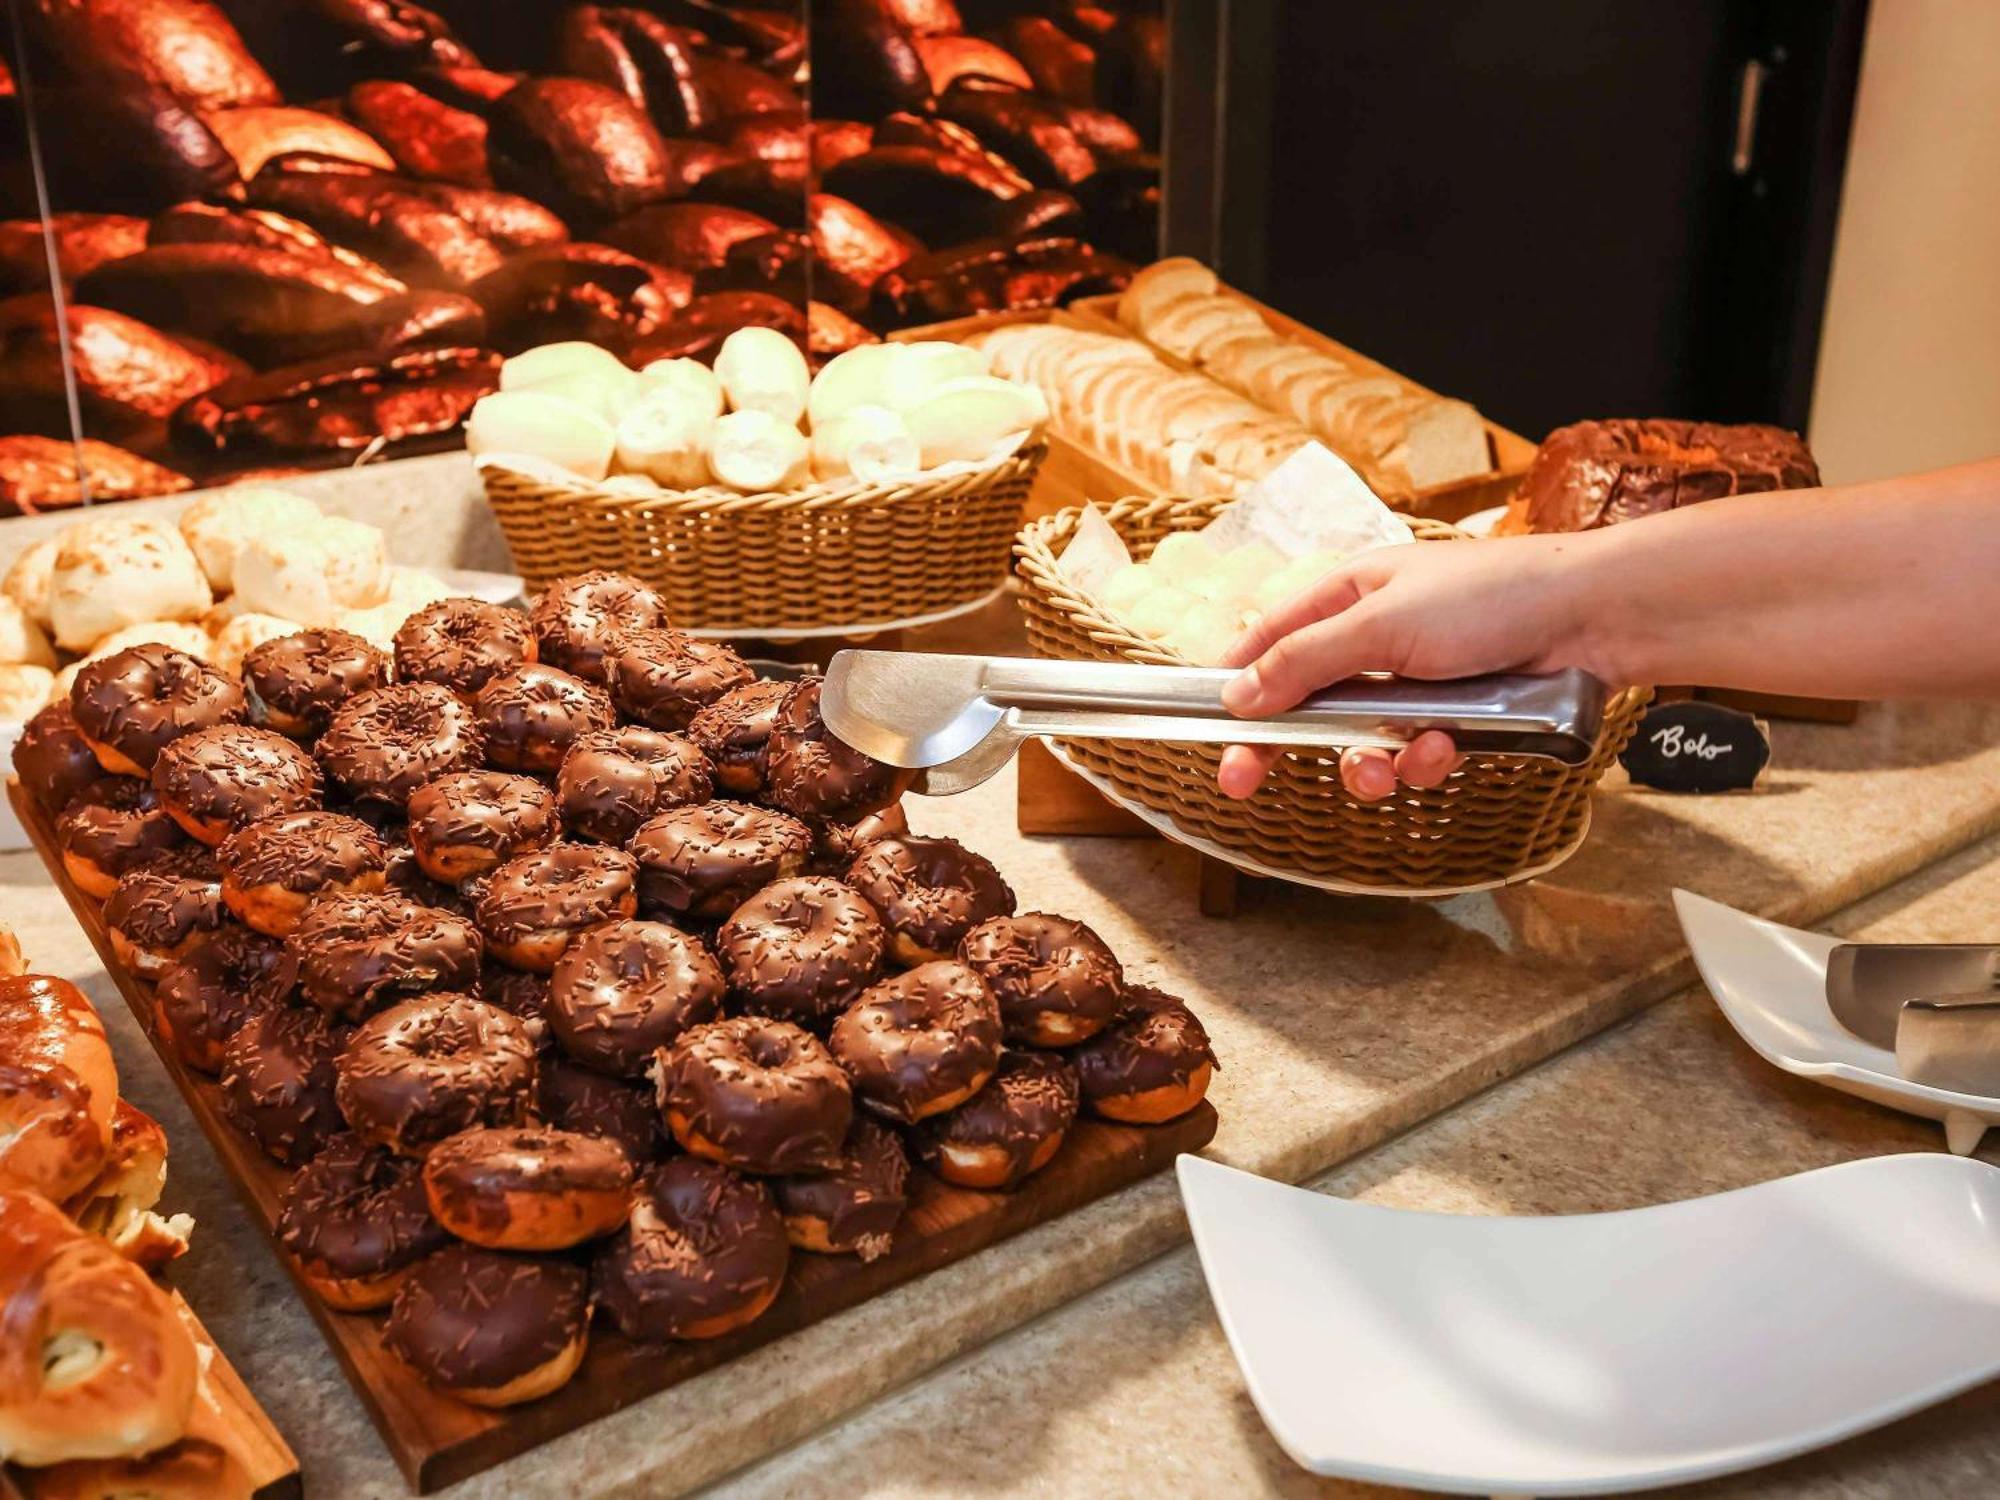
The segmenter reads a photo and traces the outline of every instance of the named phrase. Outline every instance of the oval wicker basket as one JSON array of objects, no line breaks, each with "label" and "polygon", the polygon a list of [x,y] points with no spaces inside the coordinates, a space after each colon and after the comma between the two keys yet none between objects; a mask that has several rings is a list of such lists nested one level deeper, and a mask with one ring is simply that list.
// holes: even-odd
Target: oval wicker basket
[{"label": "oval wicker basket", "polygon": [[[1175,828],[1265,871],[1338,888],[1408,894],[1437,894],[1493,886],[1541,872],[1573,851],[1587,831],[1590,791],[1630,736],[1651,690],[1622,690],[1609,703],[1596,751],[1587,765],[1571,768],[1548,760],[1499,756],[1471,757],[1444,785],[1366,804],[1351,799],[1337,778],[1338,753],[1286,752],[1254,799],[1226,798],[1215,785],[1221,746],[1129,741],[1060,741],[1062,754],[1131,803],[1167,818]],[[1073,508],[1036,520],[1022,531],[1015,548],[1028,636],[1036,654],[1053,658],[1187,664],[1175,651],[1135,634],[1067,582],[1055,565],[1082,512]],[[1200,530],[1230,499],[1127,498],[1101,509],[1138,559],[1170,532]],[[1463,535],[1442,523],[1411,519],[1420,541],[1453,541]]]},{"label": "oval wicker basket", "polygon": [[1003,586],[1024,506],[1047,445],[1038,444],[981,469],[932,474],[898,485],[850,481],[749,496],[717,487],[652,495],[624,494],[582,481],[561,484],[490,463],[480,465],[487,493],[519,571],[532,591],[568,575],[603,567],[641,578],[663,594],[676,625],[709,634],[783,634],[855,632],[915,623],[974,607]]}]

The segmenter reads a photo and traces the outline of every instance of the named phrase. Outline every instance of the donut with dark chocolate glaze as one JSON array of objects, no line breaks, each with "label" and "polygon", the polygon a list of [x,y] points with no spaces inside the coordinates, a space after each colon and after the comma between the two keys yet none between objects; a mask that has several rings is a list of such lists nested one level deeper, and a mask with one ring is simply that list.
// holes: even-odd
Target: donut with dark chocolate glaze
[{"label": "donut with dark chocolate glaze", "polygon": [[552,1052],[541,1059],[537,1076],[541,1118],[557,1128],[606,1139],[620,1146],[637,1168],[662,1156],[667,1145],[665,1128],[653,1087],[613,1079]]},{"label": "donut with dark chocolate glaze", "polygon": [[148,776],[160,751],[175,739],[203,728],[244,721],[246,709],[243,691],[235,679],[191,655],[159,644],[141,644],[83,664],[71,685],[70,702],[78,728],[106,771],[121,775]]},{"label": "donut with dark chocolate glaze", "polygon": [[849,1080],[822,1043],[801,1028],[786,1022],[746,1015],[692,1027],[658,1056],[658,1080],[663,1113],[674,1138],[690,1153],[756,1174],[786,1174],[829,1169],[837,1159],[853,1115]]},{"label": "donut with dark chocolate glaze", "polygon": [[241,671],[251,722],[299,740],[311,741],[324,731],[334,712],[352,698],[390,683],[390,658],[363,637],[341,629],[315,628],[263,642],[245,655]]},{"label": "donut with dark chocolate glaze", "polygon": [[556,777],[556,791],[565,824],[577,837],[615,846],[626,845],[647,820],[673,808],[706,802],[712,794],[711,768],[701,751],[688,738],[638,726],[625,726],[578,736],[563,759]]},{"label": "donut with dark chocolate glaze", "polygon": [[909,834],[877,839],[863,846],[846,875],[846,882],[879,912],[889,933],[888,954],[895,962],[908,966],[949,959],[970,930],[984,920],[1015,914],[1015,895],[991,862],[950,838]]},{"label": "donut with dark chocolate glaze", "polygon": [[491,679],[536,659],[536,643],[524,613],[474,598],[454,597],[432,603],[407,618],[392,637],[396,681],[438,684],[468,700]]},{"label": "donut with dark chocolate glaze", "polygon": [[645,822],[628,845],[637,864],[640,906],[649,916],[707,919],[725,918],[749,897],[772,882],[796,875],[805,868],[812,849],[812,831],[800,820],[772,810],[729,801],[714,801],[667,811]]},{"label": "donut with dark chocolate glaze", "polygon": [[472,911],[471,901],[459,887],[437,881],[422,869],[412,848],[407,844],[390,846],[385,869],[384,890],[407,897],[420,905],[433,907],[470,918]]},{"label": "donut with dark chocolate glaze", "polygon": [[78,727],[67,697],[48,704],[28,719],[12,750],[12,765],[23,787],[48,814],[58,816],[77,795],[108,776]]},{"label": "donut with dark chocolate glaze", "polygon": [[1216,1064],[1212,1045],[1199,1020],[1181,999],[1150,987],[1129,987],[1124,1006],[1109,1026],[1069,1055],[1078,1075],[1083,1105],[1097,1115],[1127,1123],[1152,1124],[1175,1118],[1193,1108],[1204,1096]]},{"label": "donut with dark chocolate glaze", "polygon": [[322,792],[321,774],[313,759],[292,740],[276,732],[240,724],[224,724],[183,735],[163,748],[154,762],[151,780],[164,808],[185,831],[204,844],[217,845],[233,830],[264,818],[320,807]]},{"label": "donut with dark chocolate glaze", "polygon": [[791,688],[790,682],[755,679],[732,690],[700,709],[689,722],[687,734],[713,765],[716,784],[734,797],[754,797],[764,790],[765,747],[776,721],[777,707]]},{"label": "donut with dark chocolate glaze", "polygon": [[66,872],[82,892],[98,900],[108,899],[125,873],[150,865],[187,844],[187,836],[167,812],[148,783],[134,777],[109,776],[74,797],[56,821],[55,832]]},{"label": "donut with dark chocolate glaze", "polygon": [[849,1075],[857,1099],[869,1110],[904,1125],[958,1106],[983,1087],[996,1068],[1002,1051],[1002,1026],[998,1005],[990,990],[975,972],[955,962],[932,962],[868,987],[835,1021],[828,1038],[829,1050]]},{"label": "donut with dark chocolate glaze", "polygon": [[333,1017],[356,1022],[398,999],[438,991],[470,991],[477,986],[481,968],[481,940],[472,922],[447,912],[423,907],[402,896],[386,893],[335,892],[319,895],[308,905],[287,941],[296,959],[300,996]]},{"label": "donut with dark chocolate glaze", "polygon": [[521,1018],[467,995],[441,992],[415,997],[376,1014],[356,1029],[338,1056],[336,1097],[346,1122],[363,1138],[404,1155],[423,1155],[438,1142],[474,1126],[523,1125],[532,1115],[537,1050]]},{"label": "donut with dark chocolate glaze", "polygon": [[224,1048],[219,1082],[227,1115],[273,1159],[287,1164],[305,1161],[342,1130],[341,1113],[335,1100],[335,1061],[345,1041],[346,1028],[333,1025],[315,1009],[275,1006],[252,1012],[232,1034]]},{"label": "donut with dark chocolate glaze", "polygon": [[346,815],[322,811],[301,811],[253,823],[231,834],[216,850],[225,905],[245,924],[270,936],[285,937],[293,930],[309,901],[325,892],[377,892],[383,889],[387,850],[381,838],[365,823]]},{"label": "donut with dark chocolate glaze", "polygon": [[451,1137],[427,1154],[422,1171],[424,1188],[433,1216],[458,1238],[489,1249],[556,1252],[611,1233],[625,1221],[635,1172],[624,1150],[614,1143],[590,1135],[532,1126],[472,1129]]},{"label": "donut with dark chocolate glaze", "polygon": [[772,805],[801,818],[853,823],[896,802],[914,779],[914,774],[877,762],[836,738],[822,721],[819,710],[822,680],[813,676],[794,683],[776,709],[765,753],[766,798]]},{"label": "donut with dark chocolate glaze", "polygon": [[417,788],[441,775],[479,768],[483,757],[482,741],[467,705],[448,688],[429,682],[406,682],[368,691],[336,709],[314,749],[328,775],[352,798],[401,811]]},{"label": "donut with dark chocolate glaze", "polygon": [[536,600],[528,613],[540,659],[599,686],[608,681],[606,658],[617,632],[634,629],[654,629],[668,625],[668,611],[664,600],[654,589],[624,574],[597,570],[554,581]]},{"label": "donut with dark chocolate glaze", "polygon": [[171,855],[151,865],[126,872],[105,902],[101,915],[118,960],[131,973],[154,979],[189,953],[225,923],[227,913],[221,901],[219,873],[209,859],[206,869],[190,868],[191,862]]},{"label": "donut with dark chocolate glaze", "polygon": [[1044,1047],[1067,1047],[1086,1040],[1107,1025],[1124,1001],[1123,969],[1106,944],[1085,924],[1043,912],[989,919],[973,928],[959,944],[958,959],[979,973],[997,997],[1008,1041]]},{"label": "donut with dark chocolate glaze", "polygon": [[210,1076],[223,1071],[228,1043],[251,1017],[286,1004],[296,985],[296,965],[282,943],[245,927],[225,924],[161,974],[154,990],[155,1028],[185,1066]]},{"label": "donut with dark chocolate glaze", "polygon": [[473,710],[489,764],[510,770],[553,773],[579,735],[610,730],[617,720],[605,691],[557,668],[539,663],[529,663],[489,678],[473,698]]},{"label": "donut with dark chocolate glaze", "polygon": [[880,839],[906,835],[911,831],[902,805],[899,801],[878,812],[869,814],[852,824],[824,821],[813,822],[814,848],[809,867],[811,872],[844,877],[859,854],[870,844]]},{"label": "donut with dark chocolate glaze", "polygon": [[800,876],[772,883],[738,907],[716,932],[715,947],[736,1006],[745,1013],[774,1017],[810,1027],[826,1020],[842,1010],[880,971],[886,936],[878,913],[848,886],[826,877]]},{"label": "donut with dark chocolate glaze", "polygon": [[682,731],[702,708],[755,679],[753,672],[738,654],[723,644],[697,639],[671,627],[620,631],[606,656],[609,691],[621,715],[659,730]]},{"label": "donut with dark chocolate glaze", "polygon": [[688,1027],[720,1018],[726,985],[717,962],[697,940],[667,923],[628,919],[588,928],[571,942],[554,968],[547,991],[547,1018],[558,1045],[571,1058],[607,1074],[630,1078],[644,1077],[658,1051],[674,1042]]},{"label": "donut with dark chocolate glaze", "polygon": [[913,1132],[918,1157],[944,1180],[958,1186],[986,1190],[1013,1188],[1053,1160],[1079,1110],[1079,1088],[1074,1070],[1057,1055],[1028,1051],[1005,1052],[993,1077],[977,1094],[954,1110],[925,1120]]},{"label": "donut with dark chocolate glaze", "polygon": [[548,976],[512,968],[488,957],[482,964],[478,988],[478,998],[520,1018],[525,1024],[539,1051],[549,1046],[547,1016]]},{"label": "donut with dark chocolate glaze", "polygon": [[789,1265],[790,1246],[782,1220],[766,1186],[711,1162],[680,1156],[658,1164],[640,1186],[626,1227],[605,1246],[592,1265],[592,1281],[601,1307],[625,1337],[648,1342],[718,1337],[757,1319],[777,1296]]},{"label": "donut with dark chocolate glaze", "polygon": [[409,796],[407,833],[415,859],[426,875],[444,884],[454,885],[489,872],[515,856],[554,842],[562,833],[556,798],[546,786],[531,777],[490,770],[453,772],[425,783]]},{"label": "donut with dark chocolate glaze", "polygon": [[371,1145],[350,1132],[330,1140],[286,1186],[277,1223],[278,1242],[294,1257],[305,1280],[327,1305],[345,1311],[368,1311],[388,1306],[415,1264],[449,1244],[451,1238],[430,1212],[418,1163]]},{"label": "donut with dark chocolate glaze", "polygon": [[600,923],[631,917],[636,913],[636,866],[632,856],[613,848],[560,842],[507,861],[488,877],[475,902],[475,918],[492,954],[513,967],[550,974],[575,934]]},{"label": "donut with dark chocolate glaze", "polygon": [[589,1278],[583,1269],[560,1260],[508,1255],[465,1244],[452,1244],[418,1264],[397,1291],[383,1334],[383,1343],[429,1384],[473,1405],[501,1407],[538,1399],[561,1387],[573,1376],[588,1346]]},{"label": "donut with dark chocolate glaze", "polygon": [[856,1117],[837,1163],[827,1172],[773,1178],[769,1185],[793,1247],[824,1254],[854,1253],[865,1263],[886,1254],[907,1206],[908,1158],[895,1132],[867,1117]]}]

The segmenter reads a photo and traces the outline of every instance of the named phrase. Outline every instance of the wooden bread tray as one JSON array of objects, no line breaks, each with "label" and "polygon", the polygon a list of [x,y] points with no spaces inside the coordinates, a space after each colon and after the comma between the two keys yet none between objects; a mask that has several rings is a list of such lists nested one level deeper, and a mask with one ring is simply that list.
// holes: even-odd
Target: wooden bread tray
[{"label": "wooden bread tray", "polygon": [[[414,1489],[422,1494],[452,1484],[767,1343],[1141,1179],[1207,1144],[1217,1130],[1217,1112],[1205,1102],[1177,1120],[1147,1128],[1079,1118],[1054,1161],[1013,1193],[985,1193],[949,1187],[918,1166],[911,1172],[909,1208],[888,1255],[866,1264],[853,1257],[795,1253],[784,1288],[770,1310],[748,1327],[721,1339],[661,1346],[634,1344],[604,1325],[593,1327],[588,1356],[574,1379],[543,1400],[497,1411],[466,1405],[429,1387],[382,1346],[382,1316],[333,1312],[303,1284],[289,1255],[278,1253],[393,1456]],[[96,902],[75,887],[64,870],[49,818],[12,778],[7,793],[46,866],[259,1224],[272,1235],[288,1170],[272,1162],[226,1119],[216,1081],[188,1071],[155,1032],[151,986],[118,965]]]}]

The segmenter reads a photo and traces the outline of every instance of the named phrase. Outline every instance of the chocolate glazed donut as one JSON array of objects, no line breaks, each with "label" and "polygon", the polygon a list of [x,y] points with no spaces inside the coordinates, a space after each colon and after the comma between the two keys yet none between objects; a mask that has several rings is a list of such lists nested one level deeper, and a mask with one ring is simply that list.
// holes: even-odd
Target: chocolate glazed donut
[{"label": "chocolate glazed donut", "polygon": [[320,771],[309,755],[281,734],[236,723],[198,730],[164,746],[153,766],[152,783],[167,811],[182,828],[203,844],[216,845],[235,829],[267,817],[318,808],[321,798]]},{"label": "chocolate glazed donut", "polygon": [[621,1147],[636,1169],[661,1156],[666,1148],[666,1132],[652,1087],[618,1081],[572,1062],[556,1053],[542,1057],[538,1070],[539,1107],[542,1118],[553,1127],[610,1141]]},{"label": "chocolate glazed donut", "polygon": [[341,1114],[361,1137],[404,1155],[423,1156],[436,1142],[477,1125],[521,1125],[531,1112],[535,1077],[535,1049],[524,1022],[504,1011],[462,994],[437,993],[418,997],[381,1012],[355,1030],[338,1056],[336,1094]]},{"label": "chocolate glazed donut", "polygon": [[738,907],[716,932],[715,946],[737,1006],[743,1011],[812,1026],[836,1014],[879,970],[886,937],[878,914],[850,888],[832,879],[806,876],[773,883]]},{"label": "chocolate glazed donut", "polygon": [[411,795],[407,808],[409,838],[416,863],[432,879],[452,886],[489,872],[511,858],[555,841],[561,833],[555,796],[534,778],[493,771],[465,771],[443,776],[424,784]]},{"label": "chocolate glazed donut", "polygon": [[985,1190],[1013,1188],[1053,1159],[1079,1110],[1079,1090],[1075,1072],[1056,1055],[1035,1052],[1007,1052],[987,1085],[959,1108],[920,1123],[914,1135],[919,1157],[943,1179],[959,1186]]},{"label": "chocolate glazed donut", "polygon": [[1153,1124],[1178,1117],[1194,1107],[1204,1096],[1216,1064],[1210,1040],[1200,1022],[1181,999],[1148,986],[1128,989],[1126,1005],[1111,1025],[1071,1054],[1080,1082],[1082,1101],[1093,1113],[1126,1123]]},{"label": "chocolate glazed donut", "polygon": [[478,768],[482,757],[481,739],[468,707],[448,688],[432,682],[405,682],[361,694],[334,712],[315,749],[327,774],[357,801],[401,809],[421,785],[447,773]]},{"label": "chocolate glazed donut", "polygon": [[556,965],[549,984],[546,1014],[558,1043],[571,1058],[607,1074],[633,1078],[644,1076],[658,1050],[670,1045],[691,1026],[715,1020],[721,1013],[726,984],[715,960],[696,940],[666,923],[624,919],[589,929],[573,940]]},{"label": "chocolate glazed donut", "polygon": [[725,646],[694,638],[671,628],[622,631],[607,658],[611,695],[621,713],[654,729],[682,731],[703,707],[753,680],[754,674],[741,657]]},{"label": "chocolate glazed donut", "polygon": [[106,900],[101,915],[118,960],[129,972],[155,979],[223,925],[227,914],[221,900],[219,877],[211,859],[205,872],[180,868],[184,862],[170,858],[126,873]]},{"label": "chocolate glazed donut", "polygon": [[278,938],[290,934],[311,898],[325,891],[381,891],[388,852],[379,836],[359,819],[323,811],[305,811],[264,820],[235,832],[218,847],[217,860],[222,873],[222,899],[234,915],[256,930]]},{"label": "chocolate glazed donut", "polygon": [[642,1185],[626,1227],[595,1260],[591,1275],[599,1302],[620,1332],[635,1341],[714,1338],[756,1320],[779,1294],[789,1262],[790,1248],[783,1222],[766,1187],[710,1162],[683,1156],[658,1165]]},{"label": "chocolate glazed donut", "polygon": [[226,1113],[270,1156],[283,1164],[305,1161],[341,1130],[341,1114],[335,1099],[335,1061],[345,1041],[345,1028],[335,1028],[316,1010],[276,1006],[254,1013],[234,1032],[224,1048],[220,1082]]},{"label": "chocolate glazed donut", "polygon": [[858,1117],[854,1122],[838,1163],[828,1172],[773,1178],[770,1185],[791,1243],[799,1249],[828,1254],[855,1253],[864,1263],[879,1258],[890,1250],[893,1234],[907,1206],[908,1159],[896,1133],[868,1118]]},{"label": "chocolate glazed donut", "polygon": [[805,824],[782,813],[734,802],[718,801],[667,811],[644,824],[629,843],[638,865],[640,907],[650,916],[716,918],[727,916],[749,896],[775,880],[796,874],[805,867],[812,848],[812,833]]},{"label": "chocolate glazed donut", "polygon": [[550,973],[575,934],[600,923],[636,915],[635,866],[632,856],[617,850],[578,844],[556,844],[509,861],[492,874],[474,906],[478,925],[494,955],[509,965],[539,973]]},{"label": "chocolate glazed donut", "polygon": [[959,945],[959,959],[983,977],[998,999],[1008,1040],[1046,1047],[1070,1046],[1087,1039],[1109,1022],[1123,1002],[1123,972],[1115,956],[1092,930],[1080,922],[1041,913],[991,919],[972,929]]},{"label": "chocolate glazed donut", "polygon": [[628,575],[597,570],[556,580],[537,598],[528,615],[537,644],[539,659],[592,683],[603,685],[609,680],[606,657],[618,630],[661,628],[668,623],[666,602],[655,590]]},{"label": "chocolate glazed donut", "polygon": [[968,932],[982,921],[1015,913],[1015,896],[991,862],[949,838],[908,835],[878,839],[864,846],[847,874],[847,882],[880,913],[889,932],[889,955],[897,962],[907,966],[949,959]]},{"label": "chocolate glazed donut", "polygon": [[481,946],[477,930],[465,918],[419,906],[400,895],[333,893],[317,897],[304,912],[288,941],[297,963],[302,998],[332,1016],[355,1022],[399,998],[436,991],[468,991],[478,986]]},{"label": "chocolate glazed donut", "polygon": [[75,797],[108,776],[79,729],[67,698],[49,704],[29,718],[14,746],[11,761],[23,787],[48,814],[59,815]]},{"label": "chocolate glazed donut", "polygon": [[775,725],[778,706],[790,690],[791,684],[780,681],[756,680],[736,688],[700,709],[689,722],[687,736],[699,747],[714,769],[715,783],[731,795],[753,798],[764,790],[766,744]]},{"label": "chocolate glazed donut", "polygon": [[612,1232],[626,1220],[634,1169],[622,1148],[604,1139],[537,1126],[467,1130],[446,1140],[428,1153],[422,1170],[424,1189],[433,1215],[457,1238],[492,1249],[523,1251],[563,1250]]},{"label": "chocolate glazed donut", "polygon": [[582,735],[612,729],[616,718],[606,692],[554,667],[533,662],[488,679],[474,699],[474,713],[490,764],[515,771],[554,772],[574,742]]},{"label": "chocolate glazed donut", "polygon": [[384,1344],[430,1384],[471,1404],[496,1408],[537,1399],[563,1386],[581,1363],[587,1344],[589,1305],[587,1273],[563,1262],[511,1256],[455,1243],[419,1264],[397,1293],[383,1334]]},{"label": "chocolate glazed donut", "polygon": [[68,877],[86,894],[100,900],[108,899],[124,874],[154,862],[186,844],[185,834],[168,814],[149,785],[133,777],[108,777],[75,797],[56,820],[55,833]]},{"label": "chocolate glazed donut", "polygon": [[693,1027],[658,1055],[658,1079],[663,1112],[674,1137],[689,1153],[758,1174],[784,1174],[829,1169],[837,1160],[853,1114],[849,1080],[821,1042],[797,1026],[758,1017],[739,1017]]},{"label": "chocolate glazed donut", "polygon": [[286,1186],[277,1223],[278,1240],[297,1262],[306,1281],[327,1305],[345,1311],[367,1311],[388,1306],[413,1267],[422,1259],[448,1245],[450,1236],[429,1212],[418,1163],[368,1144],[351,1133],[333,1138]]},{"label": "chocolate glazed donut", "polygon": [[490,679],[536,659],[535,642],[524,615],[474,598],[450,598],[433,603],[409,617],[394,635],[395,672],[399,683],[431,682],[442,685],[470,699]]},{"label": "chocolate glazed donut", "polygon": [[579,735],[562,760],[555,780],[563,817],[571,832],[582,838],[614,846],[626,845],[648,819],[673,808],[706,802],[713,791],[710,764],[691,740],[636,725]]},{"label": "chocolate glazed donut", "polygon": [[351,698],[389,684],[390,658],[362,637],[337,629],[312,629],[261,643],[247,654],[241,667],[251,721],[297,739],[314,740],[326,727],[334,711]]},{"label": "chocolate glazed donut", "polygon": [[296,965],[281,942],[243,927],[227,924],[162,973],[154,990],[155,1028],[185,1066],[211,1076],[224,1070],[228,1042],[254,1016],[284,1006],[296,986]]},{"label": "chocolate glazed donut", "polygon": [[79,730],[109,773],[145,777],[162,749],[179,736],[216,725],[243,721],[245,700],[239,684],[215,668],[183,652],[155,644],[141,644],[82,665],[71,687],[71,704]]},{"label": "chocolate glazed donut", "polygon": [[856,1096],[866,1108],[905,1125],[959,1106],[986,1084],[1001,1057],[1002,1027],[998,1005],[985,983],[970,969],[952,962],[927,963],[867,989],[836,1021],[829,1036],[829,1051],[848,1073]]},{"label": "chocolate glazed donut", "polygon": [[767,797],[774,805],[801,818],[852,822],[889,806],[907,789],[915,774],[878,763],[837,739],[826,727],[819,714],[821,679],[809,678],[794,684],[777,708],[766,752]]}]

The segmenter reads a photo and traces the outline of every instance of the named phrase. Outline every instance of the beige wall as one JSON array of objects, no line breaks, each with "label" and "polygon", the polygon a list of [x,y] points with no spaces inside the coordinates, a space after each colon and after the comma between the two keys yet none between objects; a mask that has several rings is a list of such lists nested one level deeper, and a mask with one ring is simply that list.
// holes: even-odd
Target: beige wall
[{"label": "beige wall", "polygon": [[1829,482],[1848,482],[2000,454],[2000,0],[1873,0],[1868,27],[1851,148],[1842,198],[1809,436]]}]

